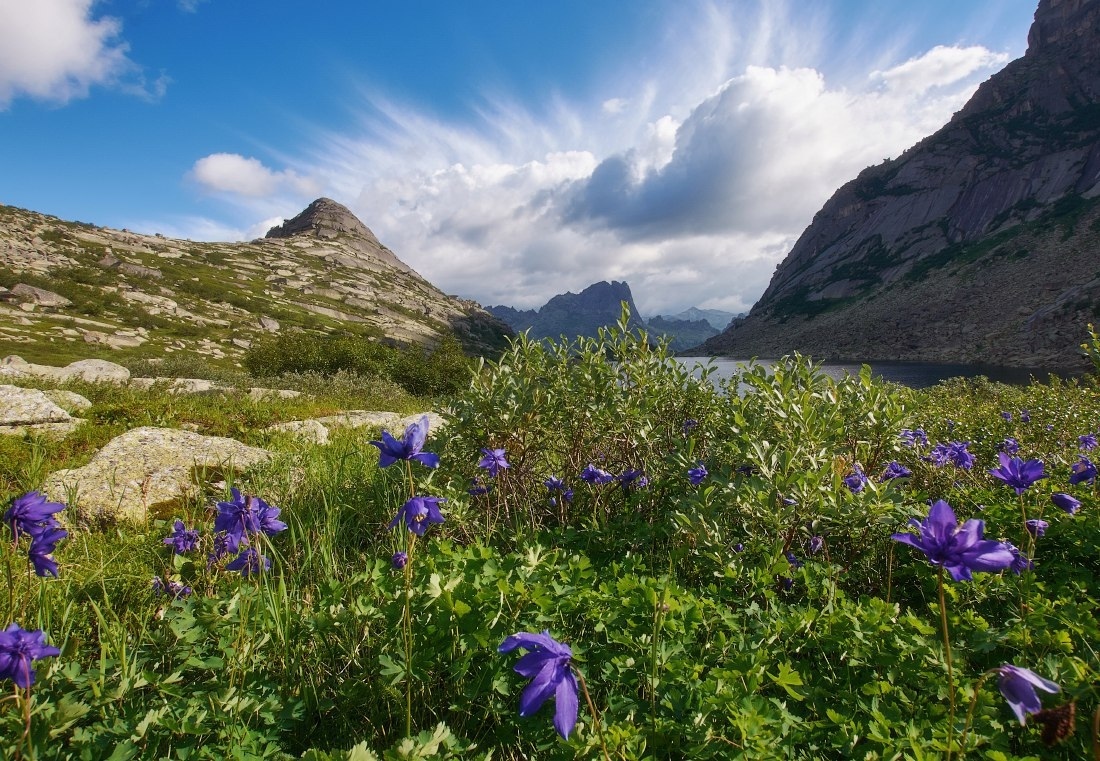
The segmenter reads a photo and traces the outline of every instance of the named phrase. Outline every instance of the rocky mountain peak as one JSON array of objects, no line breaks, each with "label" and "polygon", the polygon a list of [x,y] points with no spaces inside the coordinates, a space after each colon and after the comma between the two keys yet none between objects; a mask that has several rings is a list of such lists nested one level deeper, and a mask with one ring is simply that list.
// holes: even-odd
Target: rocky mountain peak
[{"label": "rocky mountain peak", "polygon": [[1094,41],[1100,36],[1100,4],[1086,0],[1041,0],[1035,15],[1033,24],[1029,32],[1027,56],[1034,56],[1055,47],[1061,48],[1074,47]]},{"label": "rocky mountain peak", "polygon": [[363,240],[377,247],[382,246],[371,230],[365,225],[346,207],[331,199],[323,197],[314,201],[301,213],[280,225],[271,228],[266,234],[265,238],[288,238],[300,235],[308,235],[319,238],[330,238],[349,237]]}]

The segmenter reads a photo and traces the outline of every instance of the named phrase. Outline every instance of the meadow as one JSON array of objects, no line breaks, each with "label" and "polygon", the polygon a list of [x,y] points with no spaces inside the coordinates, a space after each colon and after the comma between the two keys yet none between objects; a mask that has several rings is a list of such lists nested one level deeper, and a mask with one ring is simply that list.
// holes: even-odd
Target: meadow
[{"label": "meadow", "polygon": [[[1099,759],[1100,513],[1093,462],[1100,416],[1097,376],[1016,387],[962,379],[919,391],[878,382],[868,371],[836,381],[796,354],[767,371],[753,365],[720,387],[690,374],[622,323],[595,338],[547,344],[520,339],[455,393],[432,401],[449,422],[440,431],[340,432],[324,448],[261,430],[269,422],[350,408],[421,410],[429,401],[353,375],[316,384],[309,398],[259,403],[232,397],[187,398],[115,387],[73,385],[93,402],[88,424],[65,441],[0,441],[0,579],[0,691],[0,757],[16,759],[676,759]],[[113,435],[139,425],[184,425],[277,451],[274,461],[142,525],[93,521],[71,508],[27,497],[52,469],[78,464]],[[1100,359],[1094,334],[1085,348]]]}]

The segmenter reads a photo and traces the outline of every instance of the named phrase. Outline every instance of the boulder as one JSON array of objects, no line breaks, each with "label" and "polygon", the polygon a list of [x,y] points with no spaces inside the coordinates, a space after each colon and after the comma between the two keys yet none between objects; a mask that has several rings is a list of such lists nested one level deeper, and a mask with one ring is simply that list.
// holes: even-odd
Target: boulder
[{"label": "boulder", "polygon": [[227,438],[207,436],[174,429],[142,427],[127,432],[111,441],[86,465],[80,468],[58,471],[48,476],[41,490],[53,499],[68,502],[84,514],[143,521],[151,514],[169,516],[199,486],[196,482],[202,476],[209,482],[223,478],[229,472],[239,472],[267,461],[272,453]]},{"label": "boulder", "polygon": [[72,431],[81,421],[72,419],[68,412],[53,401],[42,391],[9,385],[0,385],[0,434],[11,435],[22,435],[30,430],[53,435],[63,435]]},{"label": "boulder", "polygon": [[62,307],[71,304],[70,300],[58,294],[46,290],[20,283],[14,286],[11,290],[11,294],[20,298],[21,301],[47,307]]},{"label": "boulder", "polygon": [[66,411],[70,413],[81,411],[88,409],[92,406],[92,402],[85,397],[77,393],[71,391],[59,389],[51,389],[43,391],[47,398]]}]

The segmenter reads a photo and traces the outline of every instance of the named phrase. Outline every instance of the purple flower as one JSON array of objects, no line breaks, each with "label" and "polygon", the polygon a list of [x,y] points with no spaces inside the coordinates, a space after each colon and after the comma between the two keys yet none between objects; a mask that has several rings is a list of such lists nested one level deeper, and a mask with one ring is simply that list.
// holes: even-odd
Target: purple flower
[{"label": "purple flower", "polygon": [[174,599],[181,599],[191,595],[193,591],[191,587],[170,579],[166,581],[159,576],[154,576],[152,583],[152,589],[155,594],[168,596]]},{"label": "purple flower", "polygon": [[439,456],[433,453],[422,452],[428,434],[429,422],[428,415],[423,415],[421,419],[407,426],[401,440],[397,440],[385,430],[382,431],[382,440],[368,442],[380,449],[379,466],[384,468],[400,460],[416,460],[427,467],[434,468],[439,465]]},{"label": "purple flower", "polygon": [[481,448],[483,456],[478,463],[478,467],[488,470],[490,477],[496,477],[501,470],[509,468],[509,465],[505,458],[505,449],[497,449]]},{"label": "purple flower", "polygon": [[19,687],[28,689],[35,681],[36,673],[32,665],[33,661],[60,655],[60,649],[46,644],[46,636],[43,630],[30,631],[24,630],[16,623],[11,623],[5,631],[0,632],[0,679],[10,679]]},{"label": "purple flower", "polygon": [[173,547],[174,554],[185,554],[195,549],[197,545],[199,537],[199,530],[191,529],[187,529],[183,521],[178,519],[174,521],[173,533],[163,540],[164,543]]},{"label": "purple flower", "polygon": [[823,549],[825,542],[824,537],[816,535],[811,538],[809,546],[812,554],[815,554],[819,552]]},{"label": "purple flower", "polygon": [[391,562],[393,568],[399,570],[404,569],[408,563],[408,554],[402,551],[398,551],[393,556]]},{"label": "purple flower", "polygon": [[228,571],[238,571],[245,577],[271,569],[271,559],[261,555],[254,547],[248,547],[239,553],[238,556],[225,566]]},{"label": "purple flower", "polygon": [[700,485],[708,476],[708,472],[703,463],[699,461],[696,467],[688,470],[687,472],[690,483],[696,486]]},{"label": "purple flower", "polygon": [[899,436],[905,446],[912,448],[918,445],[923,446],[927,446],[929,442],[925,431],[920,427],[915,429],[902,429]]},{"label": "purple flower", "polygon": [[1020,446],[1018,440],[1012,437],[1007,437],[1002,443],[1001,450],[1009,455],[1014,455],[1018,454]]},{"label": "purple flower", "polygon": [[520,699],[520,716],[525,717],[534,714],[551,695],[555,696],[554,726],[562,738],[567,739],[576,724],[578,708],[578,685],[571,667],[572,652],[568,646],[558,642],[551,637],[547,629],[540,634],[521,632],[508,636],[498,648],[499,652],[506,653],[520,647],[528,651],[514,666],[515,671],[531,681],[525,688]]},{"label": "purple flower", "polygon": [[218,532],[214,538],[214,544],[212,552],[207,556],[207,567],[210,568],[213,564],[217,562],[222,558],[230,553],[228,544],[229,540],[226,532]]},{"label": "purple flower", "polygon": [[1092,433],[1086,433],[1088,434],[1078,436],[1078,441],[1079,449],[1083,451],[1090,451],[1098,446],[1097,436]]},{"label": "purple flower", "polygon": [[642,470],[634,469],[629,469],[615,479],[625,491],[629,491],[631,487],[642,489],[646,487],[649,481]]},{"label": "purple flower", "polygon": [[18,540],[21,533],[25,533],[33,536],[47,527],[57,525],[54,515],[65,508],[65,504],[46,501],[46,496],[37,491],[32,491],[14,499],[9,509],[5,512],[3,520],[11,527],[14,539]]},{"label": "purple flower", "polygon": [[929,458],[935,465],[942,467],[948,464],[967,470],[972,468],[975,461],[974,457],[967,449],[970,442],[957,441],[948,443],[937,443],[930,452]]},{"label": "purple flower", "polygon": [[740,553],[744,551],[744,543],[737,543],[732,548],[735,553]]},{"label": "purple flower", "polygon": [[1075,485],[1083,482],[1090,483],[1096,479],[1097,475],[1097,470],[1095,465],[1085,456],[1079,456],[1079,460],[1071,468],[1071,473],[1069,479],[1070,485]]},{"label": "purple flower", "polygon": [[580,474],[580,478],[585,482],[596,485],[601,485],[609,483],[614,480],[614,476],[607,471],[596,467],[590,462]]},{"label": "purple flower", "polygon": [[1010,567],[1014,559],[1012,552],[1005,544],[996,541],[983,539],[984,521],[977,519],[969,519],[960,527],[953,511],[947,502],[939,500],[932,505],[928,516],[924,521],[910,520],[910,524],[919,529],[919,536],[909,532],[892,534],[892,538],[921,550],[932,564],[944,567],[955,581],[971,581],[972,572],[995,572]]},{"label": "purple flower", "polygon": [[1081,502],[1072,496],[1066,493],[1055,493],[1050,496],[1052,501],[1055,505],[1071,515],[1075,514],[1081,506]]},{"label": "purple flower", "polygon": [[910,469],[895,460],[888,463],[880,479],[883,482],[895,479],[909,477],[912,473]]},{"label": "purple flower", "polygon": [[403,506],[393,520],[388,524],[388,528],[393,529],[404,521],[409,531],[419,536],[423,536],[430,524],[441,524],[445,521],[438,507],[439,503],[447,500],[438,497],[418,496],[409,499]]},{"label": "purple flower", "polygon": [[790,566],[794,569],[798,569],[803,567],[804,563],[792,552],[785,552],[785,556]]},{"label": "purple flower", "polygon": [[1030,560],[1016,547],[1010,543],[1005,543],[1007,548],[1013,553],[1013,560],[1011,564],[1008,568],[1011,572],[1018,576],[1024,571],[1032,570],[1035,564]]},{"label": "purple flower", "polygon": [[58,577],[58,565],[51,555],[55,550],[57,542],[67,537],[69,533],[57,526],[52,526],[41,530],[38,534],[33,536],[28,552],[30,560],[34,566],[36,574],[41,577],[49,576]]},{"label": "purple flower", "polygon": [[1030,415],[1028,409],[1020,410],[1019,417],[1022,422],[1026,423],[1030,422]]},{"label": "purple flower", "polygon": [[467,489],[467,493],[472,496],[479,496],[488,493],[490,489],[488,485],[481,484],[479,478],[475,476],[470,480],[471,486]]},{"label": "purple flower", "polygon": [[685,436],[690,434],[698,425],[698,421],[694,419],[688,418],[683,422],[682,427],[683,433]]},{"label": "purple flower", "polygon": [[843,482],[853,494],[857,494],[861,492],[868,481],[867,477],[857,463],[854,467],[853,472],[844,477]]},{"label": "purple flower", "polygon": [[1014,488],[1017,494],[1021,494],[1028,488],[1039,480],[1047,478],[1043,464],[1040,460],[1032,459],[1025,461],[1017,457],[1011,457],[1002,451],[997,455],[1001,464],[999,468],[989,470],[989,474],[1002,481],[1007,485]]},{"label": "purple flower", "polygon": [[998,668],[998,688],[1017,717],[1021,725],[1026,724],[1026,714],[1036,713],[1042,709],[1041,702],[1036,692],[1036,687],[1050,693],[1058,693],[1061,689],[1056,683],[1041,677],[1028,669],[1005,664]]},{"label": "purple flower", "polygon": [[1009,422],[1011,422],[1013,418],[1012,413],[1003,410],[1000,414],[1003,419]]},{"label": "purple flower", "polygon": [[261,532],[271,536],[286,529],[287,525],[277,519],[281,508],[268,505],[262,498],[250,495],[242,495],[240,490],[231,487],[232,501],[216,503],[220,514],[215,517],[214,531],[225,532],[227,539],[227,548],[230,553],[238,552],[241,545],[249,543],[249,537]]},{"label": "purple flower", "polygon": [[1040,519],[1027,519],[1025,525],[1027,530],[1034,538],[1042,537],[1049,526],[1047,521]]}]

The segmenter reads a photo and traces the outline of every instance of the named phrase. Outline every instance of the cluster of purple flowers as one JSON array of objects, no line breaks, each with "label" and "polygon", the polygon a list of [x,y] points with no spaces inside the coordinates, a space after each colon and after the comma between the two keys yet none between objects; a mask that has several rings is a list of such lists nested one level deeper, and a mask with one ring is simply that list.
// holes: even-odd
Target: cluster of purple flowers
[{"label": "cluster of purple flowers", "polygon": [[46,496],[34,490],[15,499],[4,515],[4,522],[8,524],[13,534],[13,543],[17,545],[22,535],[27,535],[30,539],[28,555],[37,575],[41,577],[49,576],[58,577],[58,565],[52,556],[56,548],[57,543],[68,536],[68,532],[61,527],[55,516],[59,512],[65,508],[65,504],[46,501]]},{"label": "cluster of purple flowers", "polygon": [[[287,525],[278,519],[281,509],[267,504],[262,498],[250,495],[243,495],[234,486],[231,490],[231,501],[217,502],[218,514],[215,518],[214,530],[225,537],[224,554],[236,553],[236,557],[225,566],[227,570],[238,571],[245,577],[271,567],[271,560],[260,555],[254,544],[261,535],[272,536],[286,529]],[[218,552],[222,547],[216,545],[215,555],[220,558]]]},{"label": "cluster of purple flowers", "polygon": [[60,655],[60,649],[46,644],[46,636],[43,630],[30,631],[24,630],[17,623],[13,623],[0,633],[0,680],[11,679],[19,688],[29,688],[35,682],[36,672],[32,665],[33,661]]},{"label": "cluster of purple flowers", "polygon": [[[552,475],[545,480],[544,484],[551,494],[560,494],[563,501],[567,503],[571,502],[573,498],[573,490],[567,487],[564,481],[557,477]],[[551,495],[550,502],[553,506],[557,504],[557,497]]]},{"label": "cluster of purple flowers", "polygon": [[158,595],[163,595],[175,599],[180,599],[190,596],[193,591],[191,587],[170,579],[163,579],[159,576],[154,576],[151,587],[154,593]]},{"label": "cluster of purple flowers", "polygon": [[855,464],[853,467],[853,471],[843,478],[844,483],[851,493],[856,494],[861,493],[868,482],[868,478],[859,465]]},{"label": "cluster of purple flowers", "polygon": [[1098,446],[1097,435],[1094,433],[1089,433],[1078,436],[1078,445],[1080,450],[1085,451],[1089,451],[1096,448]]},{"label": "cluster of purple flowers", "polygon": [[904,445],[911,448],[918,446],[924,447],[928,446],[929,442],[926,432],[921,428],[914,429],[902,429],[898,435]]},{"label": "cluster of purple flowers", "polygon": [[971,442],[955,441],[947,443],[937,443],[932,449],[927,458],[936,466],[941,467],[951,464],[965,470],[970,470],[975,463],[974,455],[967,450]]}]

